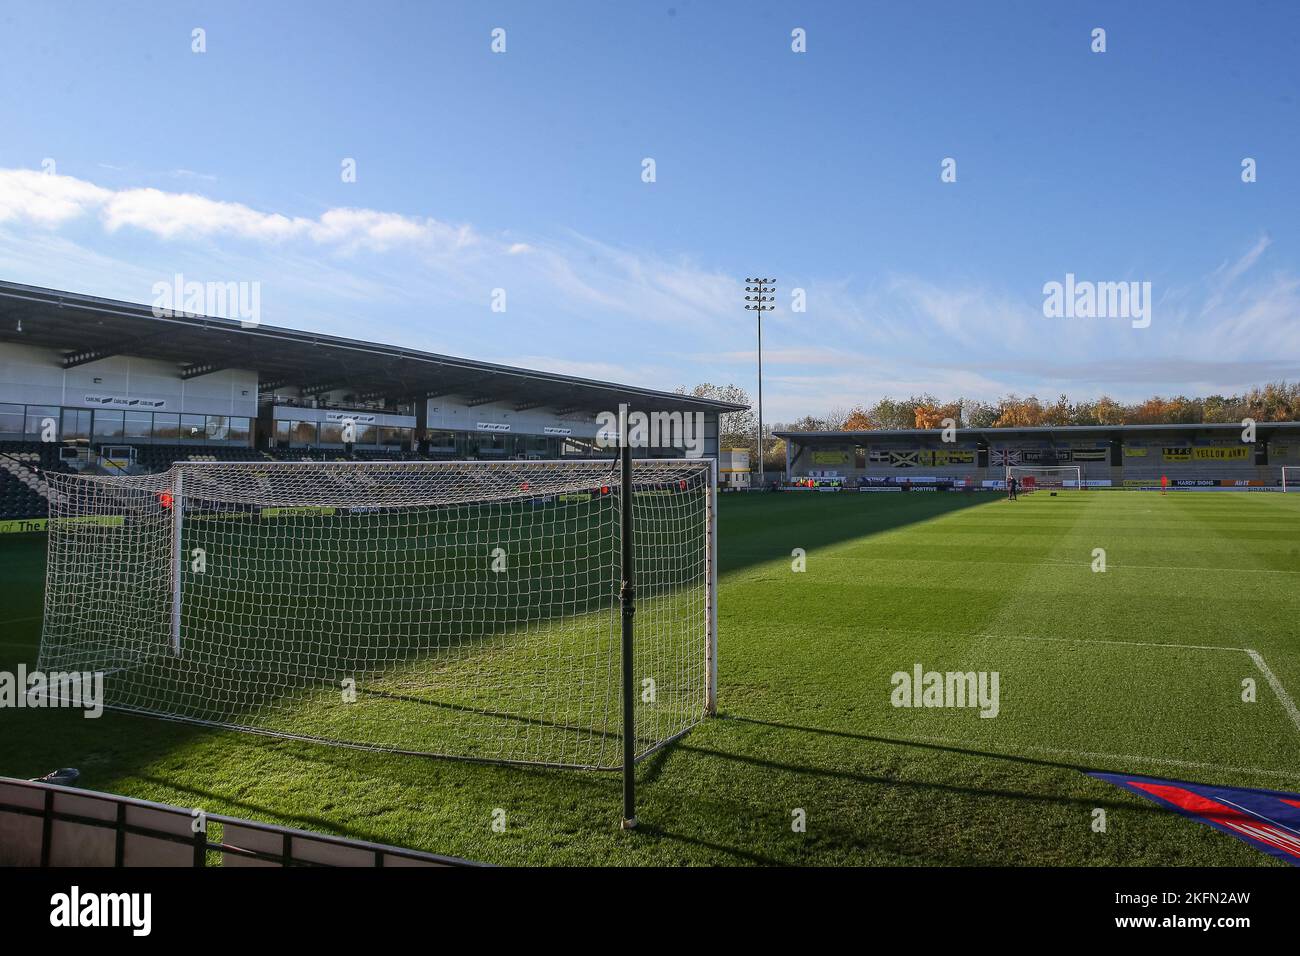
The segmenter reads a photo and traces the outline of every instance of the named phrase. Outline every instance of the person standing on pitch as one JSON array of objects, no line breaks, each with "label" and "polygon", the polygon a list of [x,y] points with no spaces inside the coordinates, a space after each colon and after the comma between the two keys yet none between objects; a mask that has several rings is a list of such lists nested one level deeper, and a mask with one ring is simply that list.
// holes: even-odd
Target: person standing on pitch
[{"label": "person standing on pitch", "polygon": [[1018,479],[1014,475],[1009,477],[1007,482],[1008,496],[1008,500],[1017,500]]},{"label": "person standing on pitch", "polygon": [[1161,475],[1161,493],[1163,496],[1166,492],[1168,485],[1168,480],[1167,475]]}]

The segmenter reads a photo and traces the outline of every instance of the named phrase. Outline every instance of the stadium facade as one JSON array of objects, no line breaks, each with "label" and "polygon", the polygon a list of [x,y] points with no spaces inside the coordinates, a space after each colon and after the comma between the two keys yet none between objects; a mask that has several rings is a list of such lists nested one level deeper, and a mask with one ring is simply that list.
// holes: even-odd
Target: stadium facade
[{"label": "stadium facade", "polygon": [[1165,477],[1174,489],[1275,489],[1281,487],[1283,466],[1300,466],[1300,422],[1258,422],[1252,435],[1243,424],[1195,424],[989,428],[960,428],[946,437],[942,429],[921,429],[775,433],[786,442],[786,475],[788,483],[810,487],[895,486],[1001,487],[1008,466],[1035,468],[1078,467],[1080,479],[1089,487],[1154,487]]},{"label": "stadium facade", "polygon": [[442,460],[575,459],[612,456],[602,437],[602,415],[617,414],[619,408],[689,419],[694,428],[689,447],[665,440],[637,452],[651,457],[718,456],[719,415],[744,406],[662,391],[490,363],[381,344],[190,313],[160,314],[151,306],[0,281],[0,461],[0,518],[44,514],[39,468],[90,467],[155,471],[184,458],[422,458]]}]

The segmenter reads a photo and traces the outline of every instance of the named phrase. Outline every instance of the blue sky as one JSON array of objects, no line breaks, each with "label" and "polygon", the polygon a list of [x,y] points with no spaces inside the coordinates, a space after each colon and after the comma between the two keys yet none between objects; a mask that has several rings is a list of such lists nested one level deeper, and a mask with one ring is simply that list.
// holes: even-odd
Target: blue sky
[{"label": "blue sky", "polygon": [[[261,282],[262,321],[664,388],[708,380],[754,388],[754,331],[740,280],[759,271],[778,278],[778,310],[765,320],[765,415],[770,422],[920,390],[987,399],[1006,392],[1120,397],[1235,390],[1300,372],[1300,4],[1289,3],[755,3],[673,0],[651,3],[6,3],[0,19],[0,278],[149,302],[153,284],[178,272],[201,281]],[[1088,280],[1151,282],[1152,325],[1138,330],[1123,318],[1045,319],[1042,286],[1070,273]],[[956,159],[957,182],[940,182],[940,161]],[[791,289],[806,289],[807,312],[790,311]],[[806,29],[807,53],[791,51],[792,29]],[[1106,53],[1090,51],[1093,28],[1106,29]],[[1244,157],[1257,161],[1258,181],[1241,182]],[[491,52],[491,30],[506,30],[506,53]],[[205,29],[207,52],[191,52],[193,28]],[[342,182],[343,159],[357,160],[357,182]],[[645,157],[656,161],[656,182],[641,181]],[[496,288],[506,289],[506,312],[490,309]]]}]

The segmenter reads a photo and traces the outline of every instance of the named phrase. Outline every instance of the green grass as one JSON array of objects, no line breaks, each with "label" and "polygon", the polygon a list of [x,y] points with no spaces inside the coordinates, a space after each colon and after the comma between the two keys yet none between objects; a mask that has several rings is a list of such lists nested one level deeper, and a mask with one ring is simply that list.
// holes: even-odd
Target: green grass
[{"label": "green grass", "polygon": [[[573,494],[564,499],[472,507],[415,507],[353,511],[318,508],[290,515],[196,507],[187,512],[182,555],[204,554],[202,571],[183,563],[180,635],[173,647],[170,566],[172,547],[171,515],[150,500],[121,523],[79,523],[60,538],[66,572],[47,603],[42,668],[53,671],[105,671],[105,702],[109,707],[239,729],[407,753],[616,770],[622,764],[620,634],[617,595],[618,512],[612,495]],[[654,679],[654,701],[637,703],[638,754],[685,731],[705,716],[705,491],[672,488],[637,493],[646,515],[638,542],[638,639],[635,674]],[[345,683],[357,692],[345,700]]]},{"label": "green grass", "polygon": [[[0,773],[31,777],[62,765],[79,767],[83,786],[499,863],[532,864],[796,864],[1281,865],[1231,838],[1084,775],[1090,768],[1234,785],[1300,789],[1300,731],[1244,649],[1256,650],[1293,696],[1300,696],[1300,497],[1263,494],[1095,492],[1031,496],[1014,503],[982,495],[758,495],[723,499],[721,522],[719,716],[640,764],[640,831],[617,830],[620,784],[617,774],[489,766],[327,747],[112,713],[92,722],[70,712],[0,711]],[[43,539],[0,540],[0,668],[34,662],[40,627]],[[927,670],[992,670],[1001,674],[1001,711],[993,720],[972,711],[891,707],[891,675],[920,663]],[[1092,810],[1107,809],[1108,833],[1091,832]],[[807,812],[807,833],[791,832],[791,811]],[[1245,677],[1258,683],[1257,702],[1240,700]],[[1091,571],[1094,548],[1106,550],[1107,572]],[[808,553],[805,573],[790,569],[795,547]],[[508,812],[505,833],[490,829],[496,807]]]}]

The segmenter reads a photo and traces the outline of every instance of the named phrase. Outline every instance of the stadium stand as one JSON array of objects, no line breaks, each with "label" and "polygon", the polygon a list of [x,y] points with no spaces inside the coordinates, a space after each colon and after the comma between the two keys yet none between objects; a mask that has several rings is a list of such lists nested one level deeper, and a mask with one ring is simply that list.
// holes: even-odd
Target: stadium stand
[{"label": "stadium stand", "polygon": [[1259,422],[1254,443],[1242,443],[1240,424],[1150,425],[959,429],[959,442],[944,443],[938,430],[807,432],[777,431],[787,448],[787,484],[808,488],[807,479],[846,487],[896,485],[984,488],[999,486],[1008,466],[1037,467],[1077,467],[1085,487],[1150,487],[1166,476],[1176,489],[1209,488],[1280,489],[1282,466],[1300,463],[1300,422]]},{"label": "stadium stand", "polygon": [[[40,530],[30,522],[48,514],[42,469],[139,473],[165,471],[174,461],[309,460],[520,460],[589,458],[602,455],[600,416],[626,408],[694,417],[704,457],[718,456],[718,416],[743,405],[261,324],[252,329],[225,318],[184,313],[157,314],[150,306],[0,281],[0,462],[0,531]],[[676,446],[645,449],[651,457],[681,457],[689,452]]]}]

